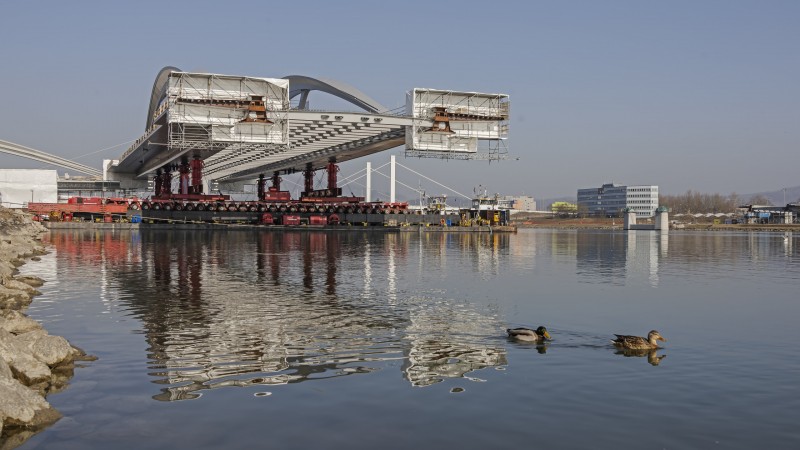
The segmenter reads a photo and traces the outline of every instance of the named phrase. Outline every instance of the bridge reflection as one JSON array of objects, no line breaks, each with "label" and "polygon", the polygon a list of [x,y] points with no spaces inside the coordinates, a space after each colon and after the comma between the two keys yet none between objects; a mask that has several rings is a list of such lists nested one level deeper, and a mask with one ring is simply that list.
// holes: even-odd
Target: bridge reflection
[{"label": "bridge reflection", "polygon": [[497,270],[497,255],[509,240],[495,236],[368,232],[271,232],[137,231],[124,236],[52,234],[58,249],[76,252],[75,262],[85,263],[88,254],[104,276],[103,300],[126,309],[141,322],[142,331],[148,344],[148,366],[155,383],[165,385],[154,399],[168,401],[199,398],[204,390],[230,386],[278,385],[389,370],[397,366],[411,386],[427,386],[456,376],[478,381],[469,374],[481,369],[506,364],[505,349],[494,339],[504,326],[496,314],[489,314],[435,292],[417,296],[412,280],[414,264],[424,271],[441,270],[450,262],[448,251],[455,247],[450,256],[468,249],[475,254],[475,270]]}]

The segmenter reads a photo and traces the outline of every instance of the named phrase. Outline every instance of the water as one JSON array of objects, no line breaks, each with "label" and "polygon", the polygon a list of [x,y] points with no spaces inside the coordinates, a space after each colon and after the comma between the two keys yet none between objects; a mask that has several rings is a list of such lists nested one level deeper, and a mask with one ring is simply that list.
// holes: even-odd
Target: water
[{"label": "water", "polygon": [[[795,339],[800,308],[800,240],[767,233],[680,233],[524,230],[515,235],[351,232],[55,232],[50,235],[53,252],[22,270],[49,280],[28,312],[53,332],[100,358],[77,370],[69,388],[48,398],[65,418],[28,441],[23,448],[95,449],[184,448],[505,448],[518,445],[564,449],[607,448],[727,448],[800,448],[800,355]],[[638,356],[621,355],[608,343],[614,333],[643,335],[656,328],[669,340],[662,351]],[[506,327],[547,325],[554,339],[544,346],[511,342],[504,337]]]}]

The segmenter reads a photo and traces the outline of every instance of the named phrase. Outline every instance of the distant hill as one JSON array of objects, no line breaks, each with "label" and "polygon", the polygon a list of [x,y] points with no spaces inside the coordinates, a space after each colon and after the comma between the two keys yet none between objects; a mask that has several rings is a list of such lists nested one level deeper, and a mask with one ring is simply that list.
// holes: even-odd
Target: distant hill
[{"label": "distant hill", "polygon": [[785,188],[785,203],[784,200],[784,190],[782,189],[751,194],[746,194],[739,196],[745,201],[746,201],[755,196],[761,196],[769,199],[772,204],[777,206],[778,205],[782,206],[786,203],[800,202],[800,186],[795,186]]}]

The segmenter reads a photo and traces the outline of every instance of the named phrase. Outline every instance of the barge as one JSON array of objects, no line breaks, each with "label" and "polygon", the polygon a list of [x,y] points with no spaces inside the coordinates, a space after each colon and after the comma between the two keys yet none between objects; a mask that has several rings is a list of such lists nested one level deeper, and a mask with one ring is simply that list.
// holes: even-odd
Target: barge
[{"label": "barge", "polygon": [[[98,198],[72,197],[65,203],[29,203],[28,210],[39,220],[54,222],[75,222],[106,223],[121,222],[151,224],[213,224],[254,225],[268,227],[341,227],[360,226],[403,227],[411,226],[438,227],[450,229],[467,228],[503,231],[514,231],[509,225],[509,211],[487,206],[487,198],[474,199],[471,209],[446,209],[438,205],[429,208],[411,209],[407,202],[368,202],[362,197],[342,195],[342,190],[337,184],[338,166],[334,163],[328,164],[328,184],[326,189],[313,189],[313,169],[305,173],[305,189],[298,199],[292,199],[289,191],[280,190],[281,179],[276,172],[271,178],[271,186],[267,187],[267,177],[259,175],[257,187],[257,200],[242,201],[233,199],[228,195],[203,193],[201,175],[202,161],[184,159],[181,165],[157,171],[153,181],[155,193],[147,198],[129,197]],[[172,172],[180,173],[177,193],[172,192]]]}]

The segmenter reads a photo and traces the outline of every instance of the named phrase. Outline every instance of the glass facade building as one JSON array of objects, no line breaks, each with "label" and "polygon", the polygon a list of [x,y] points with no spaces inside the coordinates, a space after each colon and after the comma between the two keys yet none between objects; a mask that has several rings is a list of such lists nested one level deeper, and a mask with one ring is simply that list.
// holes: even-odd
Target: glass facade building
[{"label": "glass facade building", "polygon": [[658,207],[658,186],[649,185],[631,186],[616,185],[610,182],[598,188],[578,189],[577,194],[577,200],[579,211],[584,211],[591,215],[616,216],[627,208],[636,213],[637,217],[652,217]]}]

